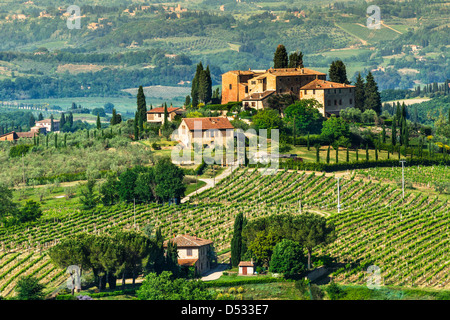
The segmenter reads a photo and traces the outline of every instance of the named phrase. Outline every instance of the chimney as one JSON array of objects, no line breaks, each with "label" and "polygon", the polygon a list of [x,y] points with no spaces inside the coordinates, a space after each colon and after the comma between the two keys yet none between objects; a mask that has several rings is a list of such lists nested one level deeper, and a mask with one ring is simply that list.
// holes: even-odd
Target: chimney
[{"label": "chimney", "polygon": [[301,74],[304,74],[304,70],[305,69],[301,68]]}]

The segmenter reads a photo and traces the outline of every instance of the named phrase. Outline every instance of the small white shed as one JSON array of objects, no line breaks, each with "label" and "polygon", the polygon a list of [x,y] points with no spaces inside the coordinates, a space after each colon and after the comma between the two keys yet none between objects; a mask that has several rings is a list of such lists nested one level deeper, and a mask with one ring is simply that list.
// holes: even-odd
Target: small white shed
[{"label": "small white shed", "polygon": [[253,275],[254,273],[254,265],[253,261],[241,261],[238,266],[239,268],[239,275]]}]

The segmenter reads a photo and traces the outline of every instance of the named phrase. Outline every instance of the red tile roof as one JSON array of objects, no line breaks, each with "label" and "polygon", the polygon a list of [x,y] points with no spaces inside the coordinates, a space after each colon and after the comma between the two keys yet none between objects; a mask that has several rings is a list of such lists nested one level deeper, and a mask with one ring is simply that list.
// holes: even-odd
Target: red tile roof
[{"label": "red tile roof", "polygon": [[[176,243],[178,248],[187,247],[199,247],[207,245],[214,243],[210,240],[199,238],[195,236],[191,236],[186,234],[184,235],[179,235],[172,239],[169,240],[175,243]],[[168,240],[167,239],[164,243],[164,247],[167,247]]]},{"label": "red tile roof", "polygon": [[[164,107],[159,107],[147,111],[147,113],[164,113]],[[168,113],[175,112],[179,110],[181,111],[181,108],[177,107],[168,107],[167,109]]]},{"label": "red tile roof", "polygon": [[250,261],[242,261],[237,265],[240,267],[253,267],[254,265],[254,263]]},{"label": "red tile roof", "polygon": [[189,130],[192,131],[195,129],[194,124],[196,122],[200,122],[201,124],[201,129],[203,130],[222,129],[234,129],[234,128],[230,121],[225,117],[208,117],[206,118],[186,118],[182,120],[186,123],[186,124]]},{"label": "red tile roof", "polygon": [[243,101],[258,100],[263,100],[271,95],[277,91],[273,90],[267,90],[262,93],[253,93],[248,96],[247,97],[243,99]]},{"label": "red tile roof", "polygon": [[302,89],[300,90],[315,89],[321,90],[324,89],[346,88],[352,88],[356,86],[351,85],[328,81],[317,79],[315,79],[299,89]]}]

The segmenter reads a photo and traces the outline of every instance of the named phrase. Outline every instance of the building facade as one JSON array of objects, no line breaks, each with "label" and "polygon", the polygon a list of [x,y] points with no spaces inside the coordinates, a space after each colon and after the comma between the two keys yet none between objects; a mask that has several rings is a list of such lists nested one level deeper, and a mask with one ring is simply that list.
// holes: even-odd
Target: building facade
[{"label": "building facade", "polygon": [[195,143],[201,146],[203,145],[212,146],[219,144],[226,145],[226,138],[233,138],[234,128],[230,121],[225,117],[207,117],[205,118],[184,118],[173,137],[176,141],[177,140],[187,147],[191,147]]},{"label": "building facade", "polygon": [[251,103],[251,99],[255,99],[260,94],[259,101],[262,101],[257,105],[262,106],[265,100],[272,94],[292,94],[299,98],[299,91],[301,87],[316,79],[326,80],[326,74],[306,68],[290,68],[276,69],[272,68],[267,70],[254,70],[242,71],[238,70],[230,71],[222,75],[222,105],[231,102],[245,101]]},{"label": "building facade", "polygon": [[167,245],[168,241],[170,241],[177,245],[178,259],[178,265],[186,267],[191,267],[195,266],[196,270],[199,274],[205,273],[206,271],[210,270],[211,266],[210,258],[212,251],[212,246],[213,242],[211,240],[203,239],[195,236],[185,235],[179,235],[173,238],[164,242],[164,248],[167,249]]},{"label": "building facade", "polygon": [[[164,107],[160,107],[158,108],[152,109],[148,111],[147,112],[147,122],[150,123],[155,123],[164,124]],[[167,107],[168,117],[168,121],[173,121],[177,115],[181,115],[183,113],[183,109],[176,107],[169,107],[168,109]]]},{"label": "building facade", "polygon": [[332,114],[339,115],[340,111],[348,107],[354,107],[355,95],[355,86],[317,79],[301,87],[299,95],[300,99],[316,99],[322,106],[321,110],[319,110],[324,117],[328,117]]}]

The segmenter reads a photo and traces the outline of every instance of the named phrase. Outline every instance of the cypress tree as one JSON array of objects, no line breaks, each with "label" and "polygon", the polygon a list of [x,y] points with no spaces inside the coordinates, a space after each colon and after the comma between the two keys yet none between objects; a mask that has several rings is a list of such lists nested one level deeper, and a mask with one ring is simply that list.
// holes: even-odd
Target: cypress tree
[{"label": "cypress tree", "polygon": [[135,141],[139,140],[139,127],[138,129],[139,114],[137,111],[135,114],[134,124],[133,122],[134,130],[134,137]]},{"label": "cypress tree", "polygon": [[67,147],[67,134],[64,134],[64,147]]},{"label": "cypress tree", "polygon": [[300,50],[300,52],[297,51],[289,55],[289,62],[288,67],[291,68],[304,68],[303,61],[303,54]]},{"label": "cypress tree", "polygon": [[116,111],[114,107],[112,111],[112,116],[110,122],[111,125],[115,125],[117,120],[116,117]]},{"label": "cypress tree", "polygon": [[40,121],[44,119],[42,113],[39,113],[38,117],[38,121]]},{"label": "cypress tree", "polygon": [[[146,100],[142,86],[139,86],[137,96],[137,111],[139,114],[139,115],[143,120],[146,119],[146,115],[147,109],[146,104]],[[143,128],[138,128],[141,130],[143,130]]]},{"label": "cypress tree", "polygon": [[396,145],[397,137],[396,119],[395,116],[392,122],[392,126],[391,131],[392,131],[391,136],[391,143],[394,147]]},{"label": "cypress tree", "polygon": [[329,70],[329,77],[330,81],[340,83],[350,84],[349,83],[347,76],[345,64],[340,60],[336,60],[331,63]]},{"label": "cypress tree", "polygon": [[284,45],[280,44],[277,48],[274,54],[273,63],[274,61],[274,68],[288,68],[288,57],[286,49]]},{"label": "cypress tree", "polygon": [[369,148],[367,143],[366,146],[366,161],[369,161]]},{"label": "cypress tree", "polygon": [[203,66],[201,62],[199,62],[198,66],[197,64],[196,72],[192,81],[191,88],[191,95],[192,107],[196,108],[199,102],[200,78],[203,73]]},{"label": "cypress tree", "polygon": [[53,114],[51,114],[50,118],[51,122],[50,131],[53,132],[54,130],[54,121]]},{"label": "cypress tree", "polygon": [[242,232],[245,222],[245,217],[244,217],[242,212],[239,212],[236,216],[234,224],[234,228],[233,237],[231,241],[231,262],[233,267],[239,266],[238,265],[241,260],[243,254],[243,250]]},{"label": "cypress tree", "polygon": [[350,162],[349,159],[349,148],[347,145],[346,152],[346,162],[349,163]]},{"label": "cypress tree", "polygon": [[100,118],[99,114],[97,114],[97,118],[96,125],[97,129],[101,129],[101,125]]},{"label": "cypress tree", "polygon": [[356,148],[356,161],[359,161],[359,150],[360,149]]},{"label": "cypress tree", "polygon": [[48,148],[48,133],[46,136],[46,148]]},{"label": "cypress tree", "polygon": [[336,146],[335,151],[335,162],[338,163],[339,162],[338,155],[339,148],[340,147]]},{"label": "cypress tree", "polygon": [[72,112],[69,112],[68,118],[67,119],[67,123],[68,123],[70,128],[74,127],[73,126],[73,116]]},{"label": "cypress tree", "polygon": [[307,138],[307,149],[309,152],[310,148],[310,138],[309,133],[308,131]]},{"label": "cypress tree", "polygon": [[370,70],[366,78],[365,89],[365,94],[364,109],[366,110],[371,109],[375,111],[378,115],[381,113],[381,109],[382,107],[380,94],[378,90],[378,87]]},{"label": "cypress tree", "polygon": [[57,134],[55,132],[54,137],[55,142],[54,140],[54,142],[55,148],[58,148]]},{"label": "cypress tree", "polygon": [[356,108],[360,109],[363,113],[364,110],[365,92],[365,85],[364,80],[359,72],[355,83],[355,108]]},{"label": "cypress tree", "polygon": [[326,163],[329,164],[330,160],[330,146],[328,146],[326,159]]},{"label": "cypress tree", "polygon": [[30,128],[34,126],[35,124],[35,118],[33,114],[31,112],[29,119],[29,126]]},{"label": "cypress tree", "polygon": [[382,143],[386,143],[386,133],[385,126],[383,123],[382,128],[381,137],[381,141]]},{"label": "cypress tree", "polygon": [[60,121],[60,125],[59,126],[61,131],[64,126],[66,122],[66,119],[64,113],[61,113]]},{"label": "cypress tree", "polygon": [[166,128],[167,128],[169,124],[168,123],[168,112],[167,105],[165,102],[164,107],[164,122],[163,127]]},{"label": "cypress tree", "polygon": [[320,145],[318,144],[315,145],[316,151],[316,163],[320,163]]},{"label": "cypress tree", "polygon": [[209,103],[211,101],[212,97],[212,82],[210,70],[209,66],[209,64],[204,72],[205,74],[205,86],[206,84],[205,93],[205,101],[204,99],[205,104]]}]

